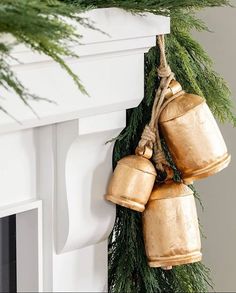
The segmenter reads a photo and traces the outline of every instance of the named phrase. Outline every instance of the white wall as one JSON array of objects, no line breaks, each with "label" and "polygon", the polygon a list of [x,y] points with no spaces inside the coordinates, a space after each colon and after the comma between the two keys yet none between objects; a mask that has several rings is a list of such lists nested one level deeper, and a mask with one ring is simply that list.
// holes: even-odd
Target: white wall
[{"label": "white wall", "polygon": [[[221,126],[225,140],[228,146],[229,151],[232,155],[232,161],[230,167],[219,174],[210,178],[198,182],[197,187],[201,194],[205,208],[204,213],[199,215],[201,219],[207,239],[203,240],[203,244],[204,262],[212,269],[212,276],[215,283],[215,291],[220,292],[236,292],[236,187],[236,129],[229,125]],[[208,26],[215,33],[201,33],[196,35],[215,62],[215,68],[226,80],[229,84],[232,91],[234,101],[236,101],[236,35],[235,26],[236,28],[236,9],[232,8],[218,8],[204,11],[201,15],[202,19],[207,22]]]}]

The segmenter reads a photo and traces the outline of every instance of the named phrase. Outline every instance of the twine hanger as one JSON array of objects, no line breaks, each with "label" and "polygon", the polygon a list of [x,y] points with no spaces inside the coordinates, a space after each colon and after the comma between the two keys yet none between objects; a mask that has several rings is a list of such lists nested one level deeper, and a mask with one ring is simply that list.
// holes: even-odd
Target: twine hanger
[{"label": "twine hanger", "polygon": [[153,150],[153,154],[152,158],[156,165],[156,168],[161,171],[165,171],[169,166],[169,164],[166,159],[162,147],[159,130],[158,123],[161,113],[166,106],[172,101],[176,98],[184,93],[182,90],[167,100],[165,100],[166,95],[171,81],[175,79],[175,76],[168,64],[165,52],[165,39],[164,35],[157,36],[157,41],[160,51],[160,64],[157,70],[158,76],[161,78],[159,87],[156,93],[152,109],[151,119],[149,123],[145,127],[138,145],[138,149],[143,149],[147,146]]}]

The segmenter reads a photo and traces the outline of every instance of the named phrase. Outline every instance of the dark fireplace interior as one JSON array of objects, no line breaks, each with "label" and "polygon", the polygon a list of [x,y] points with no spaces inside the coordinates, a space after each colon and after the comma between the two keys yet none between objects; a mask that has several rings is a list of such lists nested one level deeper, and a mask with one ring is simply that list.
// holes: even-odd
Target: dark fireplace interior
[{"label": "dark fireplace interior", "polygon": [[0,219],[0,292],[16,292],[16,219],[15,215],[6,217]]}]

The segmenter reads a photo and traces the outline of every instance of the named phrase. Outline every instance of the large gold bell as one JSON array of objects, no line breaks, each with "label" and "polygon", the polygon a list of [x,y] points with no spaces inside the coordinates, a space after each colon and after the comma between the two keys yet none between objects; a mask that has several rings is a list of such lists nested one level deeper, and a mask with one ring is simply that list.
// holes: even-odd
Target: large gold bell
[{"label": "large gold bell", "polygon": [[200,261],[202,257],[201,250],[201,244],[197,214],[193,192],[187,185],[180,183],[176,183],[172,181],[168,181],[160,186],[155,186],[145,210],[143,214],[143,229],[145,245],[149,266],[154,267],[161,267],[164,269],[170,269],[174,266],[192,263]]},{"label": "large gold bell", "polygon": [[[211,112],[204,99],[198,95],[188,94],[183,92],[183,94],[173,100],[165,107],[160,116],[159,123],[161,131],[167,143],[170,152],[177,167],[181,172],[184,179],[189,182],[212,175],[227,167],[230,161],[230,156],[227,152],[227,149],[225,143],[218,126]],[[173,87],[179,86],[178,82],[172,82]]]},{"label": "large gold bell", "polygon": [[152,163],[147,159],[151,157],[151,152],[146,152],[143,156],[139,155],[134,155],[128,156],[124,158],[119,161],[109,184],[106,199],[114,203],[131,209],[137,211],[142,212],[145,208],[145,206],[149,198],[153,188],[156,176],[155,168]]}]

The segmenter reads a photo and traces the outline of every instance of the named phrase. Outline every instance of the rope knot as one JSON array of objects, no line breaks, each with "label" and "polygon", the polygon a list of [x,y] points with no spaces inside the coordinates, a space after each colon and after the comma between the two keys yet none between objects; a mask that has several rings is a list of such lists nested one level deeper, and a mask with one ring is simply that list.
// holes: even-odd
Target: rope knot
[{"label": "rope knot", "polygon": [[166,159],[164,152],[162,150],[158,150],[155,148],[154,147],[153,161],[155,162],[157,169],[162,170],[160,171],[164,171],[164,167],[162,166],[169,166],[169,164]]},{"label": "rope knot", "polygon": [[146,125],[142,134],[141,139],[139,145],[139,147],[145,147],[143,146],[148,145],[152,148],[153,148],[153,146],[156,140],[156,133],[155,129],[153,129],[148,125]]},{"label": "rope knot", "polygon": [[166,78],[170,76],[172,73],[172,71],[169,65],[164,67],[160,66],[157,70],[158,76],[162,78]]}]

